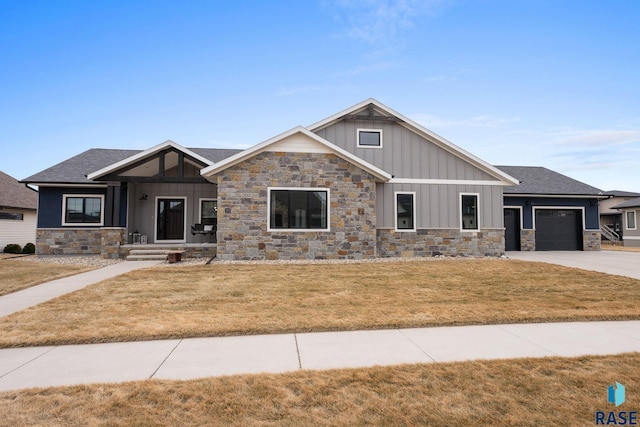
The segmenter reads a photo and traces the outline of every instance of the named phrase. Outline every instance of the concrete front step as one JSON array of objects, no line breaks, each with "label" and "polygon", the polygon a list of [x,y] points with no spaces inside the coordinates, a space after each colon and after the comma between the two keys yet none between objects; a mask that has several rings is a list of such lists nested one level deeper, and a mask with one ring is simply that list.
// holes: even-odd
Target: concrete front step
[{"label": "concrete front step", "polygon": [[127,261],[136,261],[159,260],[167,260],[167,249],[146,249],[144,250],[131,250],[126,258]]}]

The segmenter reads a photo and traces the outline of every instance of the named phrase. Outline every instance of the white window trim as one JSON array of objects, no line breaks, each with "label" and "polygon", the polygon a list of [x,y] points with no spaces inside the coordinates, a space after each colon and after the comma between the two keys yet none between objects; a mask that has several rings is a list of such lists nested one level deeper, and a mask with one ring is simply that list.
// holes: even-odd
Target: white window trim
[{"label": "white window trim", "polygon": [[[469,193],[465,192],[463,193],[459,193],[459,226],[461,232],[479,232],[481,228],[480,227],[481,222],[480,197],[480,193]],[[463,204],[462,202],[463,196],[476,196],[476,228],[472,229],[465,229],[463,226],[463,214],[462,210]]]},{"label": "white window trim", "polygon": [[[202,202],[205,201],[213,201],[217,202],[217,198],[199,198],[198,205],[198,211],[199,209],[198,218],[199,223],[202,223],[203,218],[202,217]],[[217,204],[216,206],[216,213],[217,211]]]},{"label": "white window trim", "polygon": [[[635,210],[625,211],[625,226],[626,230],[637,230],[638,228],[636,211]],[[629,213],[633,214],[635,228],[630,228],[628,225],[628,215]]]},{"label": "white window trim", "polygon": [[[105,197],[104,195],[100,194],[63,194],[62,205],[62,215],[61,222],[62,226],[81,227],[97,227],[104,226]],[[70,223],[66,222],[66,202],[67,198],[101,198],[101,202],[100,223],[80,223],[72,222]]]},{"label": "white window trim", "polygon": [[[156,196],[154,204],[154,212],[153,216],[154,220],[154,243],[186,243],[187,231],[187,224],[188,212],[187,197],[181,196]],[[184,201],[183,226],[183,239],[163,240],[158,240],[157,236],[158,204],[158,199],[181,199]]]},{"label": "white window trim", "polygon": [[[331,223],[330,221],[331,217],[331,197],[330,188],[310,187],[267,187],[267,210],[266,214],[267,230],[269,232],[325,232],[330,231]],[[305,191],[309,192],[318,191],[323,191],[327,193],[327,228],[321,228],[271,228],[270,220],[271,220],[271,190],[298,191]]]},{"label": "white window trim", "polygon": [[[415,232],[417,228],[416,206],[417,204],[416,196],[416,192],[408,191],[394,191],[394,231],[399,232]],[[398,228],[398,214],[397,210],[398,206],[397,197],[400,194],[407,194],[412,195],[413,201],[413,210],[412,214],[413,222],[413,228],[409,229],[410,228]]]},{"label": "white window trim", "polygon": [[[383,130],[381,129],[374,129],[358,128],[356,132],[357,142],[357,148],[382,149],[383,145]],[[361,145],[360,142],[360,133],[362,132],[375,132],[379,133],[380,137],[380,143],[378,146],[366,145]]]}]

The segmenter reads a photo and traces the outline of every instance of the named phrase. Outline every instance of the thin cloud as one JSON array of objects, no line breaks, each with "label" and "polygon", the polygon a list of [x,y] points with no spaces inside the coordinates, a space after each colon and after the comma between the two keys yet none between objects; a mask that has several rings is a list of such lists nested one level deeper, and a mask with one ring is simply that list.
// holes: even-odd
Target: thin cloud
[{"label": "thin cloud", "polygon": [[640,130],[583,130],[581,131],[565,131],[556,136],[556,143],[564,145],[575,145],[585,147],[597,147],[630,144],[640,144]]},{"label": "thin cloud", "polygon": [[460,127],[493,128],[516,122],[520,119],[516,117],[510,118],[493,116],[491,115],[482,115],[461,119],[448,119],[442,118],[436,115],[421,113],[418,114],[412,115],[412,120],[422,124],[428,128],[449,128]]},{"label": "thin cloud", "polygon": [[363,1],[353,0],[338,0],[330,3],[336,13],[337,19],[344,22],[343,34],[350,38],[373,45],[394,43],[398,41],[399,35],[405,31],[416,27],[416,21],[423,16],[434,14],[446,2],[442,0],[367,0]]}]

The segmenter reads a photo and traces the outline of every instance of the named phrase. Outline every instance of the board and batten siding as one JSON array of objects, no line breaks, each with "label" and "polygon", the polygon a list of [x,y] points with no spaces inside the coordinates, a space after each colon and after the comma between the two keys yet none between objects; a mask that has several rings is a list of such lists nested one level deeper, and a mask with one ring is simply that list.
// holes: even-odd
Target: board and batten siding
[{"label": "board and batten siding", "polygon": [[16,220],[0,219],[0,251],[8,244],[20,244],[23,248],[25,244],[30,243],[36,244],[36,234],[37,216],[35,210],[5,208],[4,212],[23,214],[23,220]]},{"label": "board and batten siding", "polygon": [[[156,197],[171,198],[181,198],[186,197],[186,210],[187,208],[185,237],[187,243],[200,242],[201,236],[193,236],[190,232],[190,226],[199,222],[199,202],[201,198],[213,199],[217,198],[217,187],[209,183],[196,184],[164,183],[129,183],[129,205],[128,229],[130,233],[137,230],[140,234],[147,235],[148,243],[153,243],[155,229]],[[146,195],[147,200],[140,200]]]},{"label": "board and batten siding", "polygon": [[376,187],[377,228],[394,228],[395,224],[394,211],[394,194],[399,191],[408,192],[415,192],[416,216],[416,229],[460,229],[460,193],[478,193],[480,208],[480,229],[499,229],[504,227],[504,222],[502,206],[502,187],[494,186],[419,184],[397,184],[379,183]]},{"label": "board and batten siding", "polygon": [[[496,181],[494,177],[403,126],[394,122],[371,121],[341,121],[325,128],[318,130],[316,134],[398,178],[466,180],[487,180]],[[357,148],[357,129],[381,129],[383,137],[382,148]]]}]

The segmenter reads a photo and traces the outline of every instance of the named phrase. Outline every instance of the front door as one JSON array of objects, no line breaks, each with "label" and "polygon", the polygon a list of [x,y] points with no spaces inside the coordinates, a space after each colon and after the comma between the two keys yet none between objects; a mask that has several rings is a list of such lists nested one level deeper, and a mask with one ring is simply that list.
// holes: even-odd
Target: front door
[{"label": "front door", "polygon": [[184,241],[185,237],[184,233],[185,215],[185,200],[181,198],[159,198],[157,201],[157,219],[156,240],[160,241],[171,240]]},{"label": "front door", "polygon": [[505,242],[505,251],[520,251],[520,210],[512,208],[504,208]]}]

